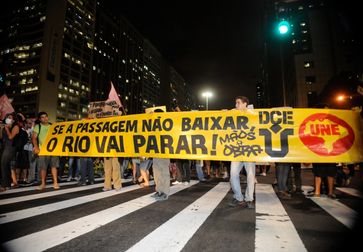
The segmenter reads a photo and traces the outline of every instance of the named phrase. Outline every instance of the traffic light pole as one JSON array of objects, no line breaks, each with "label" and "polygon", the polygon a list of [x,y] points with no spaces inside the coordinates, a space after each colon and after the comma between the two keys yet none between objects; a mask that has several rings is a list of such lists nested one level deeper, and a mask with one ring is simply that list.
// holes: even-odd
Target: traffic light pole
[{"label": "traffic light pole", "polygon": [[282,88],[283,96],[283,106],[286,107],[287,105],[286,94],[285,77],[284,61],[283,52],[283,44],[282,46],[283,41],[280,41],[280,57],[281,73]]}]

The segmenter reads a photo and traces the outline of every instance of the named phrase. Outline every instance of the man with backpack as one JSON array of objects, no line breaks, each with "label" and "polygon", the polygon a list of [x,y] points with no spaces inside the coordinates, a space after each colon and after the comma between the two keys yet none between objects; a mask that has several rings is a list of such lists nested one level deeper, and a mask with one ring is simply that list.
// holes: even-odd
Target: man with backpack
[{"label": "man with backpack", "polygon": [[[51,172],[53,179],[53,188],[57,190],[60,188],[58,184],[57,177],[57,168],[59,165],[59,156],[38,156],[38,168],[40,172],[41,184],[37,189],[40,190],[44,190],[46,185],[46,181],[47,169],[49,165],[51,168]],[[48,120],[48,114],[45,112],[39,112],[38,115],[39,124],[35,125],[33,130],[32,141],[34,147],[33,150],[34,154],[38,154],[44,142],[51,124]]]}]

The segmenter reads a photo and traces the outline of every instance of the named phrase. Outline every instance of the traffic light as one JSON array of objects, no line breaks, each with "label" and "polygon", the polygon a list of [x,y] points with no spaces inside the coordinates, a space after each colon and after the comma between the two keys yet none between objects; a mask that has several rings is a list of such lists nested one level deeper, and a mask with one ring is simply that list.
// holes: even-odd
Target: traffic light
[{"label": "traffic light", "polygon": [[278,29],[279,34],[281,35],[285,35],[289,33],[290,31],[290,23],[288,21],[284,20],[279,22],[277,27]]}]

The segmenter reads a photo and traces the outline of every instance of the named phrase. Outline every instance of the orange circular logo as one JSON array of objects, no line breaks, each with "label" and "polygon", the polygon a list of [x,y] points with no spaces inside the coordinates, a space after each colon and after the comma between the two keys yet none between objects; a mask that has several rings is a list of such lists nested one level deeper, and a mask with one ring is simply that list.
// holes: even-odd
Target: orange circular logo
[{"label": "orange circular logo", "polygon": [[299,136],[304,145],[308,147],[312,151],[317,154],[321,156],[336,156],[346,152],[351,148],[354,142],[355,137],[353,129],[343,120],[333,115],[329,114],[322,113],[318,113],[310,116],[305,119],[301,125],[299,129]]}]

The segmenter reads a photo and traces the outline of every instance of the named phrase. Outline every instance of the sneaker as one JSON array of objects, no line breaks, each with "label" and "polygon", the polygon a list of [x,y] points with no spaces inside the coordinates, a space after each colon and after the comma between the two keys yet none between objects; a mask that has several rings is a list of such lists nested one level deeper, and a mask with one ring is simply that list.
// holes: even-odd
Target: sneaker
[{"label": "sneaker", "polygon": [[182,183],[185,185],[189,185],[189,183],[190,182],[186,181]]},{"label": "sneaker", "polygon": [[252,209],[256,208],[255,207],[252,201],[246,201],[247,207],[247,208]]},{"label": "sneaker", "polygon": [[158,201],[164,201],[168,199],[168,195],[164,194],[166,193],[162,193],[157,197],[155,197],[155,200]]},{"label": "sneaker", "polygon": [[228,177],[228,172],[226,172],[224,173],[222,178],[225,179],[229,178]]},{"label": "sneaker", "polygon": [[235,207],[240,206],[244,208],[248,206],[247,205],[245,201],[239,201],[235,199],[233,199],[228,205],[231,207]]},{"label": "sneaker", "polygon": [[173,186],[174,185],[182,184],[182,182],[176,181],[172,182]]},{"label": "sneaker", "polygon": [[266,176],[266,173],[264,172],[259,175],[261,176]]},{"label": "sneaker", "polygon": [[72,177],[68,177],[67,180],[67,182],[70,182],[72,179]]},{"label": "sneaker", "polygon": [[157,192],[156,192],[150,196],[153,198],[156,198],[161,196],[161,193]]}]

